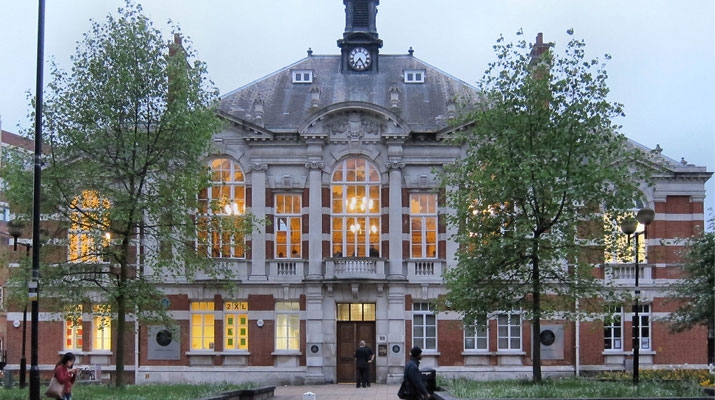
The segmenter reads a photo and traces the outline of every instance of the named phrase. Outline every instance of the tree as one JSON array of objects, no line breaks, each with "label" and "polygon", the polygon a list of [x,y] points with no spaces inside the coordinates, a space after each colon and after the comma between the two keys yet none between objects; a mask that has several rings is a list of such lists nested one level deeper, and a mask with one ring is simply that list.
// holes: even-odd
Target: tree
[{"label": "tree", "polygon": [[[125,337],[134,328],[126,322],[131,313],[141,321],[158,321],[168,325],[172,321],[160,304],[163,296],[158,283],[185,281],[201,270],[218,280],[227,278],[230,274],[195,251],[194,241],[197,237],[197,226],[191,211],[197,209],[197,194],[209,184],[206,160],[212,136],[222,125],[215,112],[218,93],[206,76],[206,65],[199,61],[189,62],[195,55],[176,33],[169,47],[139,6],[128,1],[116,16],[109,14],[103,24],[93,21],[92,28],[78,44],[71,71],[66,73],[53,63],[44,109],[47,152],[42,178],[42,213],[55,223],[55,241],[44,248],[56,256],[45,258],[53,265],[42,267],[42,297],[54,299],[42,307],[54,306],[70,319],[74,314],[89,313],[116,321],[113,350],[116,357],[116,385],[124,385]],[[21,159],[6,164],[4,174],[9,198],[17,213],[30,212],[22,206],[31,204],[31,181]],[[244,235],[251,230],[251,218],[238,216],[224,226]],[[93,305],[92,309],[82,309],[81,305]]]},{"label": "tree", "polygon": [[[708,327],[711,333],[715,327],[715,216],[709,220],[710,230],[701,232],[688,240],[682,253],[682,267],[683,277],[679,282],[671,287],[670,295],[678,304],[678,308],[670,316],[671,330],[675,332],[681,332],[699,325]],[[712,343],[709,356],[712,356]]]},{"label": "tree", "polygon": [[[448,202],[454,211],[447,221],[456,228],[457,265],[444,274],[449,291],[443,306],[463,314],[465,324],[482,323],[489,314],[517,311],[531,319],[533,344],[539,344],[540,320],[557,312],[564,315],[572,310],[576,298],[603,298],[602,285],[594,277],[591,258],[603,256],[604,238],[614,226],[604,223],[604,209],[616,217],[632,206],[640,176],[628,167],[638,156],[611,120],[624,114],[620,104],[608,102],[607,75],[602,62],[585,59],[585,42],[571,39],[562,55],[555,54],[552,45],[538,43],[531,48],[523,39],[515,44],[505,42],[502,36],[494,47],[497,59],[488,68],[478,86],[483,97],[476,106],[460,120],[464,127],[452,139],[464,150],[463,157],[445,169],[444,177],[449,193]],[[541,382],[541,346],[533,345],[533,381]]]}]

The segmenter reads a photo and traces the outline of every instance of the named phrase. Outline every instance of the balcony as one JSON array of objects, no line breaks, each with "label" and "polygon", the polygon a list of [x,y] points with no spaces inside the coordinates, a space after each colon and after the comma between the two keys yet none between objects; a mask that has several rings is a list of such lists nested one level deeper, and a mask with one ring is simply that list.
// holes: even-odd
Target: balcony
[{"label": "balcony", "polygon": [[385,260],[379,258],[359,257],[346,257],[342,258],[333,258],[325,261],[325,279],[385,279]]},{"label": "balcony", "polygon": [[[630,287],[634,286],[636,271],[634,263],[624,263],[620,264],[604,264],[604,280],[608,283],[618,286]],[[639,285],[653,285],[652,264],[639,264]]]},{"label": "balcony", "polygon": [[410,282],[442,283],[442,276],[445,264],[443,260],[432,259],[418,260],[415,259],[407,261],[407,270],[405,275]]}]

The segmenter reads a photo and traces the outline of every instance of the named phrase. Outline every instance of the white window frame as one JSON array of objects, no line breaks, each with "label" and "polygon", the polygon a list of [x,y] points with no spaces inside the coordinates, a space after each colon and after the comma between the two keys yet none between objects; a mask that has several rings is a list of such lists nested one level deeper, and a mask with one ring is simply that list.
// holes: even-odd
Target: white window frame
[{"label": "white window frame", "polygon": [[404,83],[424,83],[425,81],[426,70],[422,69],[407,69],[403,71]]},{"label": "white window frame", "polygon": [[380,253],[381,215],[381,181],[379,169],[370,160],[360,157],[350,157],[338,163],[331,176],[331,210],[332,252],[335,257],[379,257]]},{"label": "white window frame", "polygon": [[413,302],[412,329],[412,342],[414,346],[419,346],[424,351],[437,351],[438,338],[437,325],[437,318],[432,308],[432,304],[428,302]]},{"label": "white window frame", "polygon": [[609,308],[609,321],[604,322],[604,351],[623,351],[623,334],[624,330],[623,323],[623,310],[621,306],[617,306]]},{"label": "white window frame", "polygon": [[313,70],[292,70],[292,83],[297,84],[313,83]]},{"label": "white window frame", "polygon": [[[279,193],[274,196],[275,202],[275,228],[274,253],[276,258],[281,259],[289,258],[296,259],[302,258],[302,217],[301,215],[302,201],[300,194],[287,194]],[[284,243],[280,243],[281,236],[283,236]],[[281,205],[281,199],[284,199],[285,204]],[[287,200],[294,199],[291,201]]]},{"label": "white window frame", "polygon": [[482,319],[471,325],[464,325],[464,352],[485,352],[489,350],[489,321],[485,319]]},{"label": "white window frame", "polygon": [[[640,319],[638,328],[639,330],[639,342],[640,350],[651,350],[653,347],[651,335],[652,330],[651,321],[652,323],[651,312],[651,304],[639,304],[639,319]],[[635,317],[635,314],[632,315]]]},{"label": "white window frame", "polygon": [[[246,255],[246,238],[238,232],[223,231],[221,222],[236,215],[244,215],[246,206],[246,186],[245,175],[237,162],[229,158],[216,158],[208,162],[208,166],[211,172],[211,185],[199,194],[199,208],[198,212],[199,228],[197,244],[197,251],[209,257],[216,258],[231,258],[244,259]],[[226,169],[224,163],[228,163]]]},{"label": "white window frame", "polygon": [[112,351],[112,319],[111,315],[104,311],[104,307],[95,307],[92,317],[92,327],[93,331],[92,340],[92,347],[94,351]]},{"label": "white window frame", "polygon": [[291,352],[300,350],[300,310],[298,301],[278,301],[275,305],[275,351],[280,352]]},{"label": "white window frame", "polygon": [[[438,199],[436,194],[428,193],[411,193],[410,198],[410,258],[417,259],[433,259],[437,258],[438,233]],[[418,235],[419,241],[414,240]],[[430,231],[432,236],[432,240],[430,240]],[[426,209],[421,209],[424,205]]]},{"label": "white window frame", "polygon": [[522,351],[522,336],[523,332],[522,323],[522,317],[520,312],[508,312],[506,313],[500,313],[496,315],[497,323],[497,349],[502,352],[515,351]]},{"label": "white window frame", "polygon": [[[215,317],[214,313],[215,307],[213,301],[192,301],[190,307],[190,335],[191,351],[214,351],[215,347]],[[196,343],[201,345],[195,346]]]}]

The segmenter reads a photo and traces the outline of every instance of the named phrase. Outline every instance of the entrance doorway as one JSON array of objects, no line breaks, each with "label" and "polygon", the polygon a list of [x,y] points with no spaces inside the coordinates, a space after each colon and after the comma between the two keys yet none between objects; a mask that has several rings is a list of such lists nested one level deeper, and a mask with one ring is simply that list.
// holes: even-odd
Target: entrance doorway
[{"label": "entrance doorway", "polygon": [[[354,356],[355,351],[359,345],[359,340],[364,340],[369,348],[376,352],[375,342],[376,342],[375,303],[341,303],[337,305],[337,379],[338,383],[356,383],[357,377],[357,373]],[[370,382],[376,382],[376,370],[373,362],[370,368]]]}]

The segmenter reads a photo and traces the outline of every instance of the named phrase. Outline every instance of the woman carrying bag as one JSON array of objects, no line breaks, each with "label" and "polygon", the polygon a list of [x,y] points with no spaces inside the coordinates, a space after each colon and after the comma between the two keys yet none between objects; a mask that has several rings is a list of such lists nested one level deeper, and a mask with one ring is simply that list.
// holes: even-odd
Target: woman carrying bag
[{"label": "woman carrying bag", "polygon": [[78,370],[73,367],[75,360],[75,356],[70,352],[63,354],[61,360],[56,365],[53,378],[63,386],[63,387],[61,400],[72,400],[72,387],[75,381]]}]

